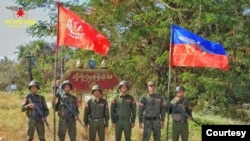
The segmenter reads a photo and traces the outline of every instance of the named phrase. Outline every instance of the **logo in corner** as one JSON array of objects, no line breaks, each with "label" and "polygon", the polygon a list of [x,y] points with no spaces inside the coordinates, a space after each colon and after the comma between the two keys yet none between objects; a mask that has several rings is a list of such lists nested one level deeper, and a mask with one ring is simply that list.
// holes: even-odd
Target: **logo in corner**
[{"label": "logo in corner", "polygon": [[32,9],[36,9],[33,7],[26,7],[12,6],[6,6],[6,8],[12,11],[13,11],[13,17],[16,19],[26,19],[28,15],[28,11]]}]

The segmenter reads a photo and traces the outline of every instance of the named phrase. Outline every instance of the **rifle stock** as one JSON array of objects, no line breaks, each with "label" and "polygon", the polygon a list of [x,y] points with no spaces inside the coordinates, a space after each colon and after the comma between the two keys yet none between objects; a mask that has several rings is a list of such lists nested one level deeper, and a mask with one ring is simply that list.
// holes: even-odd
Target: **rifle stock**
[{"label": "rifle stock", "polygon": [[44,114],[40,108],[40,107],[33,97],[31,96],[29,96],[29,97],[34,105],[35,105],[35,108],[38,112],[42,118],[43,121],[47,127],[50,133],[51,131],[49,125],[46,119]]},{"label": "rifle stock", "polygon": [[193,118],[189,110],[188,113],[184,111],[179,107],[177,105],[171,104],[169,101],[167,105],[168,105],[168,107],[174,108],[178,111],[184,116],[187,117],[185,118],[191,117],[191,121],[192,121],[198,125],[199,126],[203,125],[201,124]]},{"label": "rifle stock", "polygon": [[192,117],[191,116],[191,121],[193,121],[196,125],[201,126],[202,126],[202,124],[196,120]]},{"label": "rifle stock", "polygon": [[82,126],[82,127],[86,127],[84,125],[78,116],[77,117],[78,122],[79,121]]},{"label": "rifle stock", "polygon": [[76,116],[76,120],[78,120],[82,126],[83,127],[85,127],[81,120],[80,119],[77,115],[76,112],[74,112],[70,106],[69,106],[67,102],[63,100],[60,94],[57,95],[57,96],[60,101],[62,101],[70,113],[71,112],[74,116],[75,118]]},{"label": "rifle stock", "polygon": [[46,125],[49,131],[50,133],[51,131],[51,130],[47,121],[44,117],[43,120],[43,121]]}]

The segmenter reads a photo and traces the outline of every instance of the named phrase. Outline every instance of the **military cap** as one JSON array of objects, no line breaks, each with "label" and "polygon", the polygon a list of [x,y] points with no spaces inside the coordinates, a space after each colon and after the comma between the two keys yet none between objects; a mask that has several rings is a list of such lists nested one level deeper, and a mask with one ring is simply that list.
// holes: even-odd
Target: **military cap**
[{"label": "military cap", "polygon": [[154,81],[148,81],[147,85],[148,83],[148,86],[152,85],[156,85],[156,82]]}]

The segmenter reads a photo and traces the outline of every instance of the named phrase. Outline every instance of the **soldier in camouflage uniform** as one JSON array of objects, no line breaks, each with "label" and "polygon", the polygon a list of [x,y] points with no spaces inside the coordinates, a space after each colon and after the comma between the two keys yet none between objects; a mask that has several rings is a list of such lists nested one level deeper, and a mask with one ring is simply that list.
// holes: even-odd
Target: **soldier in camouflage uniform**
[{"label": "soldier in camouflage uniform", "polygon": [[94,98],[90,99],[85,106],[84,114],[84,118],[85,130],[88,131],[89,129],[89,141],[95,141],[96,137],[96,133],[98,133],[99,139],[99,141],[104,141],[105,139],[105,130],[106,132],[108,128],[109,114],[109,109],[107,100],[106,100],[101,97],[102,95],[102,90],[100,86],[98,85],[94,85],[92,88],[92,93],[94,96]]},{"label": "soldier in camouflage uniform", "polygon": [[[26,141],[31,141],[33,140],[35,129],[37,132],[37,136],[38,134],[39,141],[45,141],[45,126],[42,118],[46,118],[49,114],[49,110],[46,103],[44,96],[38,94],[38,90],[40,89],[38,82],[34,81],[34,80],[30,82],[28,87],[30,91],[30,94],[26,95],[21,105],[21,110],[22,112],[26,112],[27,120],[27,137]],[[39,106],[39,108],[44,115],[43,116],[39,114],[34,102]]]},{"label": "soldier in camouflage uniform", "polygon": [[[53,109],[54,107],[56,111],[58,111],[59,120],[58,133],[59,141],[64,141],[65,139],[66,133],[67,131],[70,139],[70,141],[76,141],[76,137],[77,133],[76,128],[76,119],[80,118],[79,117],[79,111],[77,97],[73,95],[70,93],[73,87],[69,80],[65,80],[62,84],[62,88],[64,92],[63,94],[58,94],[53,96],[52,99]],[[66,104],[69,105],[70,110],[68,109],[67,108]],[[71,112],[69,111],[74,111],[75,115]]]},{"label": "soldier in camouflage uniform", "polygon": [[125,138],[126,141],[131,141],[131,133],[132,127],[133,129],[135,125],[136,113],[136,101],[134,98],[134,97],[127,93],[129,89],[129,85],[128,82],[123,80],[119,84],[120,95],[119,95],[112,100],[111,105],[110,111],[111,115],[112,127],[115,128],[115,135],[116,141],[121,141],[122,136],[122,132],[124,132]]},{"label": "soldier in camouflage uniform", "polygon": [[151,133],[152,130],[153,134],[153,137],[154,141],[160,141],[161,133],[161,129],[165,128],[164,127],[164,125],[166,110],[166,104],[160,94],[156,94],[156,83],[153,81],[149,81],[148,84],[148,93],[142,96],[140,100],[139,107],[138,115],[139,119],[139,126],[141,129],[143,124],[144,124],[143,129],[143,137],[142,141],[149,141]]},{"label": "soldier in camouflage uniform", "polygon": [[[176,94],[175,98],[174,98],[167,104],[167,108],[168,106],[170,113],[171,111],[173,121],[172,122],[172,141],[177,141],[179,140],[179,136],[181,136],[181,140],[184,141],[188,141],[189,135],[188,119],[191,120],[192,118],[192,114],[191,107],[188,101],[184,97],[184,92],[185,90],[183,86],[177,86],[175,90]],[[187,114],[182,114],[185,113]],[[183,111],[180,111],[181,110]],[[189,116],[186,116],[187,115]]]}]

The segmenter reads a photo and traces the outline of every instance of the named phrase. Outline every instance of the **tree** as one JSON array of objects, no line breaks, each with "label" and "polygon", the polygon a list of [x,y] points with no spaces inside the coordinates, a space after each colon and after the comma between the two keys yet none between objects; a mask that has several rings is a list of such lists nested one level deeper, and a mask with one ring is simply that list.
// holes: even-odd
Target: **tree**
[{"label": "tree", "polygon": [[12,83],[12,81],[15,81],[18,77],[18,73],[12,68],[15,68],[16,62],[8,59],[7,57],[4,57],[4,59],[1,59],[0,62],[0,90],[3,91],[9,90],[8,88]]},{"label": "tree", "polygon": [[54,46],[50,46],[52,45],[41,40],[36,40],[38,41],[33,41],[25,45],[20,45],[17,47],[18,53],[18,59],[21,66],[20,65],[21,72],[26,72],[24,76],[28,76],[28,80],[27,78],[26,81],[28,84],[31,80],[32,79],[39,80],[40,83],[45,85],[48,80],[49,79],[53,78],[53,74],[54,58],[55,51],[53,49]]},{"label": "tree", "polygon": [[[110,39],[111,45],[111,49],[106,57],[101,57],[89,51],[83,50],[72,50],[66,54],[72,59],[77,59],[86,60],[94,57],[97,61],[105,59],[113,70],[123,79],[127,79],[132,85],[135,93],[139,96],[145,92],[147,79],[156,79],[159,83],[160,92],[167,94],[166,87],[169,78],[168,69],[168,59],[171,29],[169,24],[173,23],[186,28],[206,38],[223,44],[230,57],[230,70],[223,72],[215,69],[193,68],[176,67],[172,69],[171,90],[177,85],[182,84],[186,87],[189,98],[193,99],[193,104],[202,107],[209,108],[203,105],[215,106],[220,108],[238,103],[250,102],[250,96],[246,94],[249,90],[249,81],[248,72],[250,64],[249,57],[249,49],[250,41],[248,40],[250,27],[249,16],[243,15],[243,13],[248,6],[249,0],[240,0],[234,1],[216,0],[212,1],[182,0],[134,0],[126,1],[122,0],[118,1],[106,0],[92,0],[81,5],[73,3],[64,3],[64,5],[79,15],[86,21],[96,28]],[[34,5],[41,7],[45,7],[51,10],[51,22],[39,22],[28,29],[28,32],[34,36],[43,37],[52,35],[56,35],[56,12],[54,3],[50,0],[46,1],[37,1],[27,0],[24,2],[20,0],[16,0],[19,4]],[[61,57],[66,53],[62,51]]]}]

